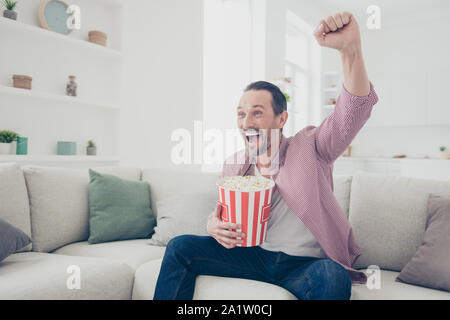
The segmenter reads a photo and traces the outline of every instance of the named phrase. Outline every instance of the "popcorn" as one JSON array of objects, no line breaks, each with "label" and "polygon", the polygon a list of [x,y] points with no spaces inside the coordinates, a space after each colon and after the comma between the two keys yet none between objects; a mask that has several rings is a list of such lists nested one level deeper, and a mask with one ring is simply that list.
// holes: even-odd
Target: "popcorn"
[{"label": "popcorn", "polygon": [[221,179],[217,184],[218,186],[226,189],[231,190],[246,192],[258,191],[267,189],[273,186],[274,182],[271,180],[263,177],[251,176],[232,176],[230,177],[226,177]]},{"label": "popcorn", "polygon": [[272,196],[275,185],[275,181],[263,177],[251,176],[231,176],[220,179],[217,183],[219,201],[221,204],[221,220],[225,222],[237,223],[242,225],[242,229],[238,230],[243,232],[246,236],[242,240],[245,242],[237,246],[248,247],[260,245],[266,239],[268,222],[270,216],[270,212]]}]

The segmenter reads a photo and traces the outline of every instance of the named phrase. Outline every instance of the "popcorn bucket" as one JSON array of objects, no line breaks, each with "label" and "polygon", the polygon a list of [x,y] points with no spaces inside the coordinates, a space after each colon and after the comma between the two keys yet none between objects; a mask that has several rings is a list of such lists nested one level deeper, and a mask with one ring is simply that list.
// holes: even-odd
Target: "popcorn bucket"
[{"label": "popcorn bucket", "polygon": [[221,220],[224,222],[229,222],[243,225],[241,229],[236,230],[245,233],[244,242],[241,244],[237,244],[237,246],[246,247],[256,246],[262,244],[266,238],[267,227],[270,214],[270,210],[273,191],[275,185],[274,181],[263,177],[247,176],[258,179],[263,182],[264,187],[259,186],[248,188],[236,187],[224,184],[223,181],[229,178],[234,179],[247,177],[241,177],[235,176],[220,179],[216,184],[218,189],[219,201],[222,207],[221,214]]}]

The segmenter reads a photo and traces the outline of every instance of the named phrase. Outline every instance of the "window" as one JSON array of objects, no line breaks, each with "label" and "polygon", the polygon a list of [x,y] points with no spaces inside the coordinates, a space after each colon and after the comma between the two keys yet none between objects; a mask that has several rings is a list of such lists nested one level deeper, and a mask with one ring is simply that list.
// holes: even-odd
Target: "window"
[{"label": "window", "polygon": [[285,39],[286,43],[285,60],[285,79],[290,79],[290,82],[284,82],[283,88],[291,98],[288,104],[288,109],[289,117],[283,133],[287,136],[293,135],[311,123],[312,117],[312,110],[317,107],[315,103],[317,99],[313,99],[318,93],[320,97],[320,49],[316,43],[313,34],[313,27],[306,23],[292,12],[288,10],[286,16],[286,32]]}]

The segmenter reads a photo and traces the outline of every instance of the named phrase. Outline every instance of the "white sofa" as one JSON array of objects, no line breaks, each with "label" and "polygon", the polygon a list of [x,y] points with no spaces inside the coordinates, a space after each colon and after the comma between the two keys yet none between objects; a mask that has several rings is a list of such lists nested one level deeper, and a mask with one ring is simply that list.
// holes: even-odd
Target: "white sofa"
[{"label": "white sofa", "polygon": [[[89,232],[88,187],[89,178],[87,169],[70,169],[27,165],[22,167],[15,163],[0,164],[0,218],[5,219],[32,237],[32,244],[0,262],[0,299],[152,299],[165,247],[150,245],[148,239],[140,239],[94,244],[87,243]],[[339,202],[348,216],[363,254],[354,266],[362,269],[374,264],[381,268],[379,289],[370,289],[365,285],[354,285],[352,289],[352,299],[450,299],[450,293],[398,282],[394,279],[419,247],[425,228],[426,196],[428,192],[450,196],[450,182],[405,178],[360,172],[352,176],[334,176],[334,191]],[[98,172],[112,174],[125,179],[149,181],[152,209],[158,215],[157,201],[176,194],[191,192],[210,194],[216,192],[214,185],[219,174],[186,172],[179,170],[144,169],[124,167],[92,167]],[[282,288],[271,284],[250,280],[209,276],[198,276],[193,299],[296,299],[291,293]],[[69,289],[68,282],[71,276],[70,266],[78,266],[81,288]]]}]

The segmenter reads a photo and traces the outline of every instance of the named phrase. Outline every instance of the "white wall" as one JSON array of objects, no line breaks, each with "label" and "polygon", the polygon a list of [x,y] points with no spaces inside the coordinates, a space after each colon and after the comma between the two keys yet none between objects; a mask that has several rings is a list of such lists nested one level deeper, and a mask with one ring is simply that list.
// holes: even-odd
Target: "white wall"
[{"label": "white wall", "polygon": [[121,116],[121,164],[145,167],[173,167],[170,156],[172,147],[176,143],[171,141],[171,133],[178,128],[184,128],[193,131],[194,120],[202,120],[202,74],[203,0],[197,0],[129,0],[123,9],[123,63],[122,67],[123,109]]},{"label": "white wall", "polygon": [[[123,110],[121,114],[121,163],[149,167],[174,167],[170,157],[172,149],[177,143],[169,140],[174,129],[185,128],[190,131],[194,143],[194,121],[201,121],[204,115],[202,86],[203,62],[202,52],[203,48],[203,1],[197,0],[183,1],[179,0],[151,1],[133,0],[132,5],[124,6],[122,42],[123,46]],[[320,11],[305,2],[300,3],[292,0],[268,0],[265,5],[260,1],[253,9],[260,14],[253,22],[254,31],[259,38],[252,48],[266,48],[259,56],[258,63],[254,63],[251,74],[252,80],[272,79],[284,73],[286,9],[291,9],[303,19],[314,25],[320,17]],[[201,166],[181,166],[189,170],[197,170]],[[266,55],[265,66],[261,66],[261,59]],[[261,26],[267,32],[264,37],[261,32]],[[214,127],[210,122],[206,127]],[[192,160],[194,154],[192,147]]]}]

